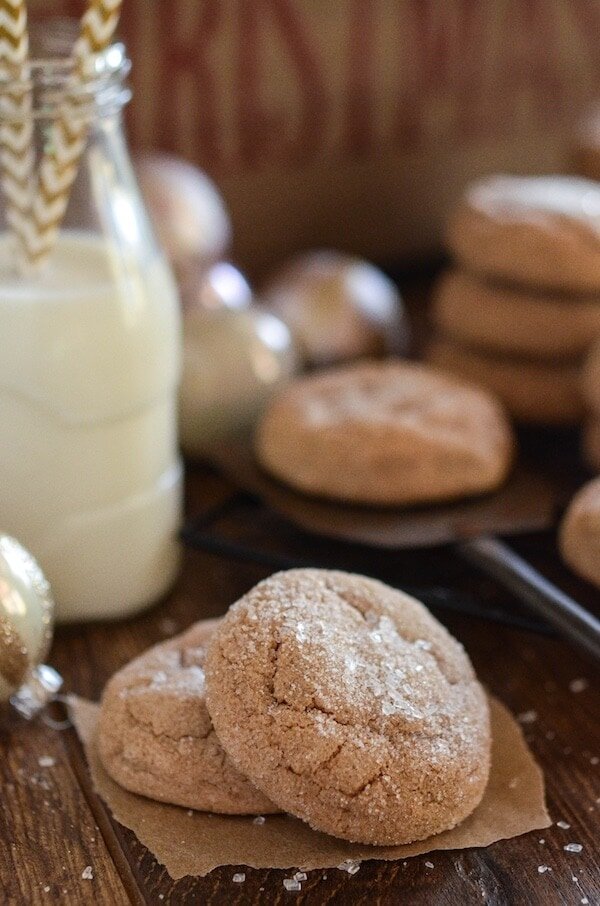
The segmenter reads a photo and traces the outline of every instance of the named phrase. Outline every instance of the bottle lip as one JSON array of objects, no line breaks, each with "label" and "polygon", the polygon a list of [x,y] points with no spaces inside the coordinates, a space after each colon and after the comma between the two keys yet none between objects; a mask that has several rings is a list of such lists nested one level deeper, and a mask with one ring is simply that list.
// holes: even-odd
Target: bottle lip
[{"label": "bottle lip", "polygon": [[[58,18],[50,22],[34,24],[30,29],[30,61],[23,67],[7,69],[0,73],[0,121],[53,118],[65,101],[76,102],[77,118],[87,120],[120,110],[130,99],[131,91],[126,82],[131,66],[124,44],[117,42],[111,44],[103,51],[91,56],[86,67],[87,78],[84,84],[76,83],[73,77],[75,66],[72,50],[79,31],[78,20]],[[21,100],[28,95],[29,104],[15,104],[16,99]]]}]

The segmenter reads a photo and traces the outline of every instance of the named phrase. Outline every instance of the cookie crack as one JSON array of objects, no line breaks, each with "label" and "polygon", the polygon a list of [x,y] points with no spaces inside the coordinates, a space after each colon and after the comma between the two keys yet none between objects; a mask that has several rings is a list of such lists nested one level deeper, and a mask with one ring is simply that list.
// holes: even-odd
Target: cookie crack
[{"label": "cookie crack", "polygon": [[164,738],[176,742],[186,739],[204,740],[208,739],[210,735],[215,733],[214,727],[209,727],[207,731],[203,733],[186,733],[178,735],[174,735],[170,734],[165,731],[156,731],[151,721],[144,721],[133,713],[129,702],[127,702],[126,707],[129,718],[135,725],[143,728],[149,731],[155,739],[159,739]]}]

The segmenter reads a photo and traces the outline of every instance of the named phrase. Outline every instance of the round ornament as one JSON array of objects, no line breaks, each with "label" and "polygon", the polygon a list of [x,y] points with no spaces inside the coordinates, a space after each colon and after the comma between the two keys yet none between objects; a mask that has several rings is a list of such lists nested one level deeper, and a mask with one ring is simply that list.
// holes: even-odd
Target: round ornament
[{"label": "round ornament", "polygon": [[54,614],[54,603],[49,585],[35,559],[13,538],[7,535],[0,535],[0,701],[9,701],[23,716],[30,718],[41,709],[58,690],[62,683],[61,677],[54,669],[42,663],[48,653],[52,638]]}]

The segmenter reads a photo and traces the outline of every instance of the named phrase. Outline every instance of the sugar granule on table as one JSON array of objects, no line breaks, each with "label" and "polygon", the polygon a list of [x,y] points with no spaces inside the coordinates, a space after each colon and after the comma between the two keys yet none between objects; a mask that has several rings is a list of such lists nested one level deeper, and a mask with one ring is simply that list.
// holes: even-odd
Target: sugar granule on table
[{"label": "sugar granule on table", "polygon": [[87,880],[92,880],[94,876],[93,875],[93,870],[91,865],[89,865],[84,868],[81,875],[81,878]]},{"label": "sugar granule on table", "polygon": [[573,680],[569,684],[569,690],[573,693],[579,693],[587,689],[589,685],[588,679],[582,678],[578,678]]},{"label": "sugar granule on table", "polygon": [[578,843],[569,843],[563,847],[564,851],[575,853],[580,853],[583,849],[583,845]]},{"label": "sugar granule on table", "polygon": [[563,820],[559,820],[561,821],[556,822],[556,826],[560,828],[566,830],[571,828],[570,824]]},{"label": "sugar granule on table", "polygon": [[520,723],[525,724],[530,724],[536,721],[538,716],[536,711],[532,710],[529,710],[518,715],[517,719]]},{"label": "sugar granule on table", "polygon": [[283,885],[287,891],[301,891],[301,883],[294,878],[287,878],[283,880]]},{"label": "sugar granule on table", "polygon": [[56,760],[52,756],[44,755],[38,758],[38,765],[41,767],[51,767],[56,764]]},{"label": "sugar granule on table", "polygon": [[430,861],[427,861],[423,864],[429,869],[433,869],[435,864]]},{"label": "sugar granule on table", "polygon": [[360,862],[355,860],[346,860],[337,866],[337,868],[342,871],[346,871],[348,874],[353,875],[357,873],[360,869]]},{"label": "sugar granule on table", "polygon": [[546,865],[538,865],[537,871],[541,874],[545,873],[549,871],[553,871],[551,867]]},{"label": "sugar granule on table", "polygon": [[256,826],[264,825],[266,820],[264,816],[258,816],[255,817],[252,821],[253,825],[258,825]]},{"label": "sugar granule on table", "polygon": [[232,878],[233,883],[241,883],[245,882],[246,877],[245,873],[235,873]]},{"label": "sugar granule on table", "polygon": [[294,879],[301,882],[307,880],[307,876],[306,872],[301,871],[297,871],[294,876]]}]

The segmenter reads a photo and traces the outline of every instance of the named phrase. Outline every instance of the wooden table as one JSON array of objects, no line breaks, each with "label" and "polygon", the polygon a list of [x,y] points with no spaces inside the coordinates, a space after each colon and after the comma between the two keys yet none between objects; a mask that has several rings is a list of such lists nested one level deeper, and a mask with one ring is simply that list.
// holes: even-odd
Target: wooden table
[{"label": "wooden table", "polygon": [[[292,872],[226,866],[201,879],[172,880],[130,832],[113,821],[91,788],[85,761],[73,730],[57,733],[38,721],[31,724],[5,713],[0,724],[0,770],[2,774],[2,806],[0,812],[0,902],[9,904],[64,903],[80,904],[171,903],[225,904],[252,903],[352,904],[356,903],[465,904],[600,904],[600,861],[597,844],[600,827],[600,744],[598,671],[564,642],[485,618],[440,609],[435,612],[467,647],[482,681],[517,714],[524,715],[527,738],[545,772],[551,819],[569,823],[570,829],[553,827],[479,850],[438,853],[397,863],[365,862],[353,877],[337,869],[311,872],[300,893],[286,892],[281,881]],[[226,555],[187,549],[181,578],[168,600],[138,618],[117,624],[99,624],[59,629],[50,660],[64,676],[66,689],[97,700],[109,675],[137,653],[200,618],[222,613],[230,603],[272,570],[267,566]],[[266,559],[276,549],[318,565],[339,566],[378,575],[396,585],[442,586],[510,617],[524,612],[500,588],[466,568],[449,550],[393,554],[310,539],[259,510],[244,517],[244,501],[214,527],[219,537],[232,538],[262,552]],[[556,560],[552,536],[538,535],[519,540],[517,548],[590,607],[598,600],[595,592],[569,575]],[[235,489],[213,473],[197,467],[188,477],[188,512],[198,514],[231,497]],[[563,850],[570,841],[584,845],[579,855]],[[233,883],[232,875],[240,868],[247,874],[244,884]],[[94,878],[81,877],[89,865]],[[552,871],[538,872],[540,865],[549,865]]]}]

